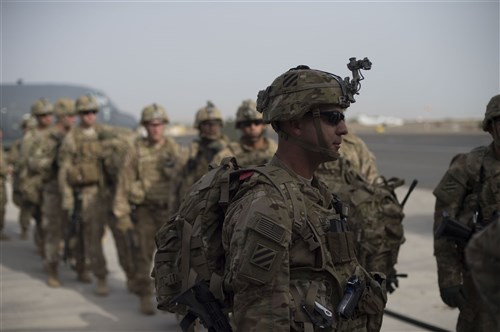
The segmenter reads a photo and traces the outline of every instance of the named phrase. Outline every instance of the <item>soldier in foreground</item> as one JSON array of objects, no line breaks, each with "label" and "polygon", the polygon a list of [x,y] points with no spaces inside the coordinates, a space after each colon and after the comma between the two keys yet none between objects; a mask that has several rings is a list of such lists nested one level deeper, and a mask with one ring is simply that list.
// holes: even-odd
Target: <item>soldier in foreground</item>
[{"label": "soldier in foreground", "polygon": [[36,119],[30,114],[25,114],[22,119],[20,127],[23,133],[23,136],[12,143],[8,155],[8,164],[11,170],[12,194],[12,201],[19,209],[19,223],[21,231],[20,236],[21,240],[26,240],[28,237],[28,231],[32,217],[31,212],[30,205],[23,199],[20,186],[21,160],[21,144],[23,139],[29,131],[36,127]]},{"label": "soldier in foreground", "polygon": [[[62,143],[59,155],[59,184],[62,197],[62,206],[70,218],[70,223],[75,222],[78,229],[79,249],[74,253],[79,256],[76,261],[89,261],[91,270],[96,278],[96,284],[95,293],[100,296],[106,296],[109,292],[106,278],[108,273],[102,244],[106,223],[105,217],[107,208],[101,203],[106,199],[103,192],[104,178],[102,166],[102,147],[99,137],[105,127],[96,123],[96,115],[99,110],[99,106],[96,100],[90,95],[82,95],[76,101],[76,110],[80,120],[79,125],[73,128],[65,137]],[[91,280],[87,269],[87,264],[77,266],[78,281],[87,282]]]},{"label": "soldier in foreground", "polygon": [[135,274],[130,286],[131,290],[140,297],[140,311],[146,315],[151,315],[156,312],[151,302],[152,288],[152,280],[150,276],[155,243],[150,239],[154,238],[156,232],[167,219],[172,212],[172,200],[175,195],[172,191],[172,182],[178,175],[182,164],[178,145],[173,139],[165,136],[165,126],[169,121],[165,108],[153,103],[142,110],[141,123],[147,131],[147,137],[141,137],[136,140],[125,158],[124,164],[120,172],[118,186],[114,204],[114,212],[118,220],[118,226],[124,233],[128,233],[137,240],[136,247],[131,249],[135,267]]},{"label": "soldier in foreground", "polygon": [[42,227],[45,236],[44,247],[44,252],[45,264],[48,275],[47,284],[51,287],[60,287],[60,281],[58,275],[58,268],[60,253],[60,246],[67,228],[67,216],[64,212],[61,205],[61,197],[58,182],[58,172],[59,168],[58,161],[59,149],[62,141],[67,132],[73,127],[76,121],[76,115],[74,101],[70,99],[58,99],[54,105],[54,113],[57,119],[56,124],[39,135],[37,143],[29,158],[30,167],[42,176],[42,197],[41,201]]},{"label": "soldier in foreground", "polygon": [[199,137],[192,142],[189,147],[188,159],[186,164],[179,179],[183,181],[179,185],[179,197],[183,197],[184,194],[190,186],[204,175],[208,170],[208,166],[212,161],[215,155],[227,146],[229,140],[222,132],[223,121],[221,112],[215,106],[212,102],[208,101],[206,106],[198,110],[195,117],[194,127],[199,130]]},{"label": "soldier in foreground", "polygon": [[243,166],[258,165],[267,163],[273,156],[277,148],[275,141],[266,137],[266,126],[263,122],[261,113],[256,110],[256,103],[251,100],[244,100],[238,109],[236,115],[236,128],[241,131],[241,136],[239,142],[230,142],[226,148],[221,151],[214,157],[212,162],[216,164],[220,163],[224,157],[231,156],[236,157],[239,165]]},{"label": "soldier in foreground", "polygon": [[[434,219],[434,253],[437,263],[438,279],[441,297],[444,303],[451,307],[458,307],[460,312],[457,324],[457,331],[495,331],[494,322],[487,309],[487,305],[480,296],[474,284],[464,256],[465,247],[471,235],[489,224],[500,210],[500,193],[497,186],[500,180],[500,95],[492,97],[487,106],[482,128],[492,136],[493,142],[488,146],[483,146],[473,149],[470,153],[456,155],[452,160],[449,168],[434,191],[436,199]],[[461,229],[463,236],[457,236],[456,229]]]},{"label": "soldier in foreground", "polygon": [[[238,193],[228,209],[223,229],[223,241],[228,272],[225,281],[234,294],[232,298],[234,325],[238,331],[379,331],[381,318],[386,301],[383,276],[377,274],[376,280],[358,264],[354,251],[354,242],[342,204],[313,174],[320,164],[337,159],[343,135],[347,133],[343,112],[354,100],[359,81],[353,80],[352,85],[335,75],[300,65],[281,75],[265,90],[258,93],[257,110],[263,114],[264,123],[270,123],[279,136],[277,153],[267,165],[282,186],[277,186],[267,177],[258,172],[246,175]],[[345,294],[359,294],[358,300]]]}]

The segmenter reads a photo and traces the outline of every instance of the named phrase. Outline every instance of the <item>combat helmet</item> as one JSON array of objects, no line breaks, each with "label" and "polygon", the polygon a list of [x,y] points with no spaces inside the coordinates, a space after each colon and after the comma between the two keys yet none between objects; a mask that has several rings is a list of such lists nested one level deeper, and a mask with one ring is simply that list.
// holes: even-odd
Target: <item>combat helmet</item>
[{"label": "combat helmet", "polygon": [[39,98],[41,99],[36,100],[32,106],[31,109],[31,115],[35,116],[39,115],[52,114],[54,110],[53,106],[48,100],[44,98]]},{"label": "combat helmet", "polygon": [[100,108],[100,107],[97,101],[93,96],[89,94],[85,94],[77,98],[75,104],[77,113],[80,113],[86,111],[94,111],[98,112]]},{"label": "combat helmet", "polygon": [[352,82],[347,76],[344,80],[339,76],[323,71],[312,69],[305,65],[300,65],[289,70],[275,79],[270,86],[258,93],[257,106],[257,110],[263,114],[263,119],[265,123],[271,123],[277,121],[284,121],[301,118],[311,110],[312,106],[319,105],[337,105],[344,109],[349,107],[351,103],[355,102],[354,95],[357,94],[360,88],[360,81],[364,79],[360,72],[360,69],[371,70],[371,63],[366,57],[362,60],[356,60],[356,58],[350,58],[347,67],[353,72],[353,77]]},{"label": "combat helmet", "polygon": [[153,120],[160,120],[164,122],[164,123],[168,123],[170,122],[165,110],[162,106],[158,105],[155,103],[152,104],[147,106],[142,110],[141,120],[141,124],[144,125],[148,122],[152,121]]},{"label": "combat helmet", "polygon": [[223,121],[221,112],[219,111],[211,101],[207,101],[207,103],[205,107],[199,109],[196,114],[195,118],[194,127],[195,128],[199,129],[200,124],[205,121],[213,120],[217,120],[221,122],[221,125],[223,125]]},{"label": "combat helmet", "polygon": [[69,116],[74,115],[76,115],[75,104],[74,100],[67,98],[59,98],[54,105],[54,112],[57,118],[60,118],[67,115]]},{"label": "combat helmet", "polygon": [[236,114],[236,122],[235,124],[236,128],[239,128],[239,124],[246,121],[258,120],[262,120],[262,115],[259,111],[258,113],[256,106],[256,102],[250,99],[248,99],[243,101],[241,105],[239,107]]},{"label": "combat helmet", "polygon": [[495,95],[497,96],[492,97],[487,105],[484,119],[482,123],[482,128],[484,131],[488,131],[492,128],[490,128],[493,119],[500,116],[500,95]]}]

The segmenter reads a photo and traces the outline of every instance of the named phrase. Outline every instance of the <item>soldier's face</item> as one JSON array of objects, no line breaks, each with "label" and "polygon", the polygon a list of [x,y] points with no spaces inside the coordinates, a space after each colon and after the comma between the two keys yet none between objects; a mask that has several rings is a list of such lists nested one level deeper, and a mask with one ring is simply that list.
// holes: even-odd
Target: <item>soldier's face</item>
[{"label": "soldier's face", "polygon": [[95,124],[97,111],[91,110],[86,111],[80,112],[80,124],[84,127],[90,127]]},{"label": "soldier's face", "polygon": [[218,120],[207,120],[209,121],[204,121],[200,123],[199,128],[200,132],[200,136],[203,137],[211,139],[215,139],[221,136],[221,127],[222,129],[221,122]]},{"label": "soldier's face", "polygon": [[247,121],[244,121],[239,123],[239,125],[238,125],[243,137],[244,138],[252,142],[258,141],[263,135],[265,127],[262,120],[251,120]]},{"label": "soldier's face", "polygon": [[165,127],[165,123],[162,121],[158,120],[154,120],[149,122],[148,122],[145,126],[147,132],[148,138],[151,142],[155,143],[159,142],[163,139]]},{"label": "soldier's face", "polygon": [[76,122],[76,115],[67,115],[62,118],[63,125],[64,127],[68,129],[74,126]]},{"label": "soldier's face", "polygon": [[39,126],[43,128],[44,128],[52,124],[52,113],[49,113],[45,114],[37,115],[36,118]]},{"label": "soldier's face", "polygon": [[326,146],[322,145],[318,136],[321,134],[317,132],[312,116],[305,117],[306,123],[305,138],[312,144],[332,150],[334,152],[338,152],[342,141],[342,136],[348,133],[347,127],[344,120],[344,110],[339,107],[333,106],[321,107],[320,110],[321,115],[320,118],[320,124],[323,136]]}]

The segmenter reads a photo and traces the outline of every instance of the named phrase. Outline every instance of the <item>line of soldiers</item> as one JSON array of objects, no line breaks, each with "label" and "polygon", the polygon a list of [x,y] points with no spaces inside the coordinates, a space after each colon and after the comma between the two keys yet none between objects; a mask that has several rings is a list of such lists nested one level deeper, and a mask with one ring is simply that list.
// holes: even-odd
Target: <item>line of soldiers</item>
[{"label": "line of soldiers", "polygon": [[[164,136],[165,126],[170,121],[164,108],[156,103],[142,109],[140,124],[147,130],[145,137],[124,128],[107,126],[96,123],[96,113],[100,110],[97,101],[89,95],[83,95],[76,100],[60,99],[53,105],[45,99],[38,100],[33,104],[30,115],[25,116],[22,121],[23,137],[11,145],[7,161],[12,169],[13,198],[20,211],[19,219],[22,239],[26,239],[31,217],[35,220],[35,244],[44,261],[48,276],[47,285],[58,288],[61,283],[57,272],[61,258],[69,262],[76,272],[78,281],[92,283],[91,271],[96,281],[95,294],[102,296],[108,295],[106,259],[103,252],[102,241],[107,224],[113,235],[120,264],[126,275],[128,290],[140,297],[140,311],[146,314],[155,314],[151,302],[150,271],[155,244],[152,240],[157,230],[178,207],[184,192],[207,171],[209,163],[217,164],[225,157],[231,155],[236,157],[241,166],[264,164],[272,158],[277,148],[275,141],[266,137],[266,128],[253,100],[244,100],[236,113],[236,127],[241,133],[240,141],[232,142],[222,133],[223,121],[222,114],[211,101],[197,111],[194,125],[199,131],[199,136],[186,148],[180,147],[172,138]],[[374,157],[360,139],[348,134],[343,154],[372,181],[377,174]],[[53,114],[57,122],[52,126]],[[75,125],[78,116],[79,124]]]}]

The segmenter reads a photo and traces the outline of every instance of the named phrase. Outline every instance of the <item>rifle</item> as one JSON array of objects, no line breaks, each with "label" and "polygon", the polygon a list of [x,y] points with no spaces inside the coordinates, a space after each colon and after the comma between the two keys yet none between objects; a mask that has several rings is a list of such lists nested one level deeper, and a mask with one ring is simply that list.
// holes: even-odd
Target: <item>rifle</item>
[{"label": "rifle", "polygon": [[464,245],[467,243],[474,233],[476,231],[467,226],[451,218],[447,212],[443,211],[443,219],[438,227],[435,232],[435,237],[439,238],[443,237],[453,241],[457,244]]},{"label": "rifle", "polygon": [[79,190],[74,190],[74,199],[75,201],[74,206],[66,232],[64,242],[63,261],[66,263],[71,254],[70,242],[73,237],[77,236],[80,248],[81,256],[83,260],[85,256],[84,235],[84,228],[82,216],[82,201],[81,196]]},{"label": "rifle", "polygon": [[202,323],[209,332],[232,332],[228,317],[223,313],[223,306],[218,299],[217,300],[210,290],[208,281],[200,281],[193,286],[170,301],[170,304],[183,304],[189,307],[187,315],[182,320],[180,324],[181,327],[184,332],[188,332],[197,317]]}]

